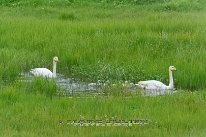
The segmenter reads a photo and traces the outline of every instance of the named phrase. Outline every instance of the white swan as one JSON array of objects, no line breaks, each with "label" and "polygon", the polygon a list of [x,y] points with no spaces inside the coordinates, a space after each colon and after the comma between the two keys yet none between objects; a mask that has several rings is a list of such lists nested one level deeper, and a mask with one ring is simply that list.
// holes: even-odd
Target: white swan
[{"label": "white swan", "polygon": [[142,87],[140,88],[151,89],[157,89],[161,90],[162,88],[162,90],[167,89],[174,89],[174,86],[172,72],[173,70],[178,71],[174,66],[170,66],[169,69],[169,86],[166,86],[166,85],[159,81],[153,80],[143,81],[139,81],[138,84],[134,84],[137,86]]},{"label": "white swan", "polygon": [[53,74],[49,69],[45,68],[35,68],[30,70],[32,71],[30,71],[33,75],[37,76],[41,76],[51,78],[56,78],[56,65],[58,61],[59,63],[59,61],[58,57],[54,57],[53,60]]}]

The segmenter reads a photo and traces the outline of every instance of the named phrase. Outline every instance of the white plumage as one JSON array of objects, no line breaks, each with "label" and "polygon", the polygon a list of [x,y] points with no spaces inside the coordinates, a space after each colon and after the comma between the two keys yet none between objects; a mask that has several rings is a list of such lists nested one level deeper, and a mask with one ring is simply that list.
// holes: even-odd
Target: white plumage
[{"label": "white plumage", "polygon": [[30,72],[34,75],[37,76],[40,76],[52,78],[53,76],[53,74],[49,69],[45,68],[34,68],[33,70],[32,68]]},{"label": "white plumage", "polygon": [[55,78],[56,76],[56,65],[58,61],[59,63],[59,61],[58,57],[54,57],[53,60],[53,74],[49,69],[45,68],[35,68],[30,70],[32,71],[30,71],[33,75],[37,76],[41,76],[51,78]]},{"label": "white plumage", "polygon": [[177,70],[174,66],[170,66],[169,69],[169,79],[170,77],[169,82],[169,86],[166,85],[159,81],[155,80],[141,81],[137,83],[139,84],[134,84],[137,86],[142,87],[140,88],[151,89],[157,89],[161,90],[168,89],[174,89],[173,79],[172,72],[173,70],[177,71]]},{"label": "white plumage", "polygon": [[167,86],[161,82],[156,80],[150,80],[146,81],[142,81],[138,82],[137,86],[138,86],[142,88],[149,89],[168,89],[168,86]]}]

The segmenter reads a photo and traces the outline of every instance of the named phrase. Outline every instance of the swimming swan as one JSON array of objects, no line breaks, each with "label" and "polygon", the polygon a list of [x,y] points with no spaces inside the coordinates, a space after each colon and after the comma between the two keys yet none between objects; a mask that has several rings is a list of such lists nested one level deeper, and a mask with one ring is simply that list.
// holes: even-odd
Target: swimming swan
[{"label": "swimming swan", "polygon": [[51,78],[56,78],[56,65],[58,61],[59,63],[59,61],[58,57],[54,57],[53,60],[53,74],[49,69],[45,68],[35,68],[30,70],[32,71],[30,71],[33,75],[37,76],[41,76]]},{"label": "swimming swan", "polygon": [[141,81],[137,82],[139,83],[137,84],[136,85],[142,88],[149,89],[174,89],[174,86],[172,72],[173,70],[178,71],[174,66],[170,66],[169,69],[169,86],[167,86],[161,82],[156,80]]}]

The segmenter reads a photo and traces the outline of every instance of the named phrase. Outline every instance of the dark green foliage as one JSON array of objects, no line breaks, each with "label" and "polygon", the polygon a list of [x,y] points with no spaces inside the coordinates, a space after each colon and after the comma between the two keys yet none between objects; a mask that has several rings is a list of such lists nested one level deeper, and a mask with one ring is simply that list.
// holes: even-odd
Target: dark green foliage
[{"label": "dark green foliage", "polygon": [[62,13],[59,15],[59,19],[64,20],[71,20],[71,21],[76,19],[76,17],[74,13]]}]

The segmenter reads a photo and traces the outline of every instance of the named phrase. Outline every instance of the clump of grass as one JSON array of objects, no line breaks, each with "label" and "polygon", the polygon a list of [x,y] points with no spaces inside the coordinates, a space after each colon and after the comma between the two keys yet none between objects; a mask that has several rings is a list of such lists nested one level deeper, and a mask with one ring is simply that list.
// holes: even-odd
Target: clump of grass
[{"label": "clump of grass", "polygon": [[42,77],[33,77],[33,78],[32,82],[28,83],[25,86],[27,91],[28,90],[30,92],[35,93],[39,93],[47,96],[52,98],[53,95],[56,94],[58,88],[56,84],[55,79],[51,79]]},{"label": "clump of grass", "polygon": [[200,10],[202,7],[201,3],[199,1],[195,0],[171,0],[171,1],[163,3],[162,6],[159,6],[160,9],[165,10],[181,11],[197,10]]},{"label": "clump of grass", "polygon": [[0,89],[3,91],[0,91],[0,95],[1,93],[0,97],[2,101],[5,101],[5,103],[10,105],[15,104],[18,100],[19,93],[17,89],[11,86],[10,88],[6,87],[7,88]]},{"label": "clump of grass", "polygon": [[71,20],[72,21],[77,19],[77,18],[74,13],[62,13],[59,15],[59,19],[64,20]]},{"label": "clump of grass", "polygon": [[108,18],[112,16],[110,14],[106,14],[103,12],[97,12],[96,14],[95,12],[93,16],[96,18],[100,18],[100,19],[104,18]]}]

